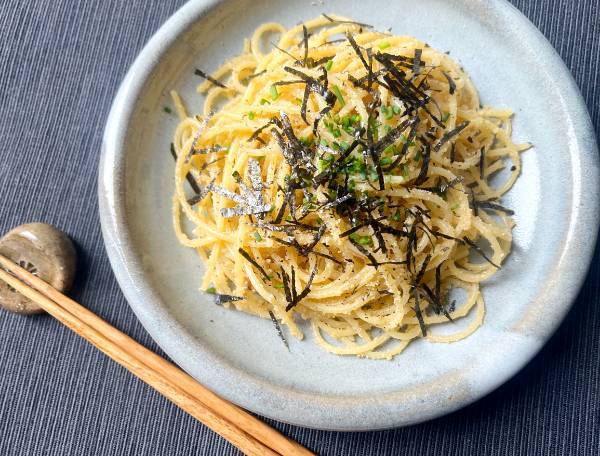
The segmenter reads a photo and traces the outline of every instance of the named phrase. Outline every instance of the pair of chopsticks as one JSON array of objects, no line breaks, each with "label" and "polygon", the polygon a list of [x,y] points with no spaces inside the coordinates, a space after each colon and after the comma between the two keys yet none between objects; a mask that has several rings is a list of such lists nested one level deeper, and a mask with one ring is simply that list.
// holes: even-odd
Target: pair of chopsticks
[{"label": "pair of chopsticks", "polygon": [[310,451],[288,438],[242,409],[216,395],[173,364],[144,347],[128,336],[109,324],[87,309],[61,293],[45,282],[14,263],[0,254],[0,278],[20,293],[41,306],[44,310],[167,398],[179,407],[230,442],[248,456],[279,455],[305,456],[314,455]]}]

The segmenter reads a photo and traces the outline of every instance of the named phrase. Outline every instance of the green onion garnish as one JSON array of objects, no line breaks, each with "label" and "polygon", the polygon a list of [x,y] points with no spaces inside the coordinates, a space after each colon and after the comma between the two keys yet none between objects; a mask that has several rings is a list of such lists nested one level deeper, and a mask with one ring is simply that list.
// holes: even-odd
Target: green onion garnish
[{"label": "green onion garnish", "polygon": [[451,116],[452,115],[448,112],[445,112],[442,117],[441,120],[442,122],[446,122]]},{"label": "green onion garnish", "polygon": [[248,113],[248,119],[250,120],[254,120],[255,118],[255,113],[251,111],[249,112]]},{"label": "green onion garnish", "polygon": [[261,105],[270,104],[270,103],[267,99],[263,98],[261,98],[260,103]]},{"label": "green onion garnish", "polygon": [[281,283],[276,283],[272,286],[274,286],[274,288],[279,289],[283,289],[284,287],[285,286]]},{"label": "green onion garnish", "polygon": [[338,101],[342,107],[345,105],[345,102],[339,87],[336,85],[335,84],[332,88],[333,91],[336,96]]},{"label": "green onion garnish", "polygon": [[399,210],[398,210],[392,215],[391,219],[392,221],[399,222],[401,219],[401,215]]},{"label": "green onion garnish", "polygon": [[327,61],[325,65],[325,69],[328,71],[330,71],[333,65],[333,60],[331,59]]},{"label": "green onion garnish", "polygon": [[388,48],[392,45],[389,42],[385,41],[383,42],[382,42],[378,45],[379,49],[383,50],[384,49]]},{"label": "green onion garnish", "polygon": [[381,110],[384,115],[385,119],[387,119],[388,120],[393,118],[394,114],[393,109],[392,107],[383,106],[382,105]]},{"label": "green onion garnish", "polygon": [[404,163],[404,164],[401,165],[401,173],[404,178],[407,178],[409,174],[409,172],[408,165]]},{"label": "green onion garnish", "polygon": [[354,233],[349,236],[354,242],[355,242],[361,245],[371,245],[373,244],[373,240],[371,236],[367,235],[359,235],[358,233]]},{"label": "green onion garnish", "polygon": [[215,287],[211,287],[207,289],[206,288],[205,292],[211,294],[216,294],[217,292]]},{"label": "green onion garnish", "polygon": [[169,106],[164,106],[163,109],[164,112],[168,114],[171,114],[172,112],[171,108],[167,107]]},{"label": "green onion garnish", "polygon": [[392,159],[389,157],[384,157],[380,159],[380,165],[385,166],[387,166],[391,164],[392,163]]},{"label": "green onion garnish", "polygon": [[262,241],[262,238],[258,232],[254,232],[253,236],[256,241],[258,242]]},{"label": "green onion garnish", "polygon": [[396,105],[394,105],[392,109],[393,109],[394,114],[400,114],[401,110],[401,107]]},{"label": "green onion garnish", "polygon": [[279,96],[279,94],[276,86],[274,85],[273,84],[270,88],[270,94],[271,98],[274,102],[275,99],[276,101]]}]

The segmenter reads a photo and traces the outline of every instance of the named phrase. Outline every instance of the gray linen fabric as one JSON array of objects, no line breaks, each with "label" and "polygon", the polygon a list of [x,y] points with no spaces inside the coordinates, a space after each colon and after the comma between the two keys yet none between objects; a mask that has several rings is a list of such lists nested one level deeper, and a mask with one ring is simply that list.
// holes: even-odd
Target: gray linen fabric
[{"label": "gray linen fabric", "polygon": [[[0,233],[26,221],[47,221],[64,229],[77,242],[81,266],[73,297],[153,350],[159,350],[139,324],[119,290],[110,269],[101,238],[96,197],[97,166],[103,128],[113,96],[129,65],[154,31],[182,4],[184,0],[2,0],[0,7]],[[48,316],[25,318],[0,311],[0,455],[239,455],[235,449]],[[559,454],[598,455],[600,442],[600,274],[598,249],[594,263],[572,312],[539,356],[510,382],[471,407],[419,426],[381,432],[346,434],[303,429],[279,423],[271,424],[321,455],[554,455]],[[584,95],[597,131],[600,127],[600,8],[598,0],[512,0],[542,31],[566,61]]]}]

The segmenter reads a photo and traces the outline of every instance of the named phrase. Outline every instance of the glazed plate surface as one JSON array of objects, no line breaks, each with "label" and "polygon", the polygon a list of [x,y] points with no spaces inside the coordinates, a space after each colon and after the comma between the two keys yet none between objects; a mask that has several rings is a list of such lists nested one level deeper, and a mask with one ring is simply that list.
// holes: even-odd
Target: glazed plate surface
[{"label": "glazed plate surface", "polygon": [[[323,2],[276,0],[198,1],[187,3],[152,38],[130,70],[116,98],[106,128],[99,183],[102,228],[110,261],[126,298],[149,333],[180,366],[218,394],[258,414],[302,426],[341,430],[364,430],[409,425],[450,412],[480,398],[510,378],[535,355],[563,319],[575,297],[589,265],[598,226],[598,156],[590,119],[572,77],[552,47],[525,17],[504,0],[399,0],[395,1],[329,0]],[[513,250],[501,271],[482,285],[487,308],[484,325],[466,340],[448,345],[416,341],[391,362],[332,356],[318,347],[307,329],[304,342],[290,338],[289,353],[278,338],[271,322],[214,305],[209,297],[198,292],[202,266],[195,252],[179,245],[172,229],[173,162],[168,149],[178,119],[162,110],[170,104],[169,91],[177,88],[191,112],[201,112],[201,100],[194,90],[199,81],[192,71],[196,67],[210,71],[242,50],[242,42],[259,24],[273,20],[291,26],[325,12],[341,14],[399,34],[414,35],[461,62],[479,90],[483,104],[514,109],[514,141],[531,142],[536,146],[523,154],[523,174],[503,201],[516,212]]]}]

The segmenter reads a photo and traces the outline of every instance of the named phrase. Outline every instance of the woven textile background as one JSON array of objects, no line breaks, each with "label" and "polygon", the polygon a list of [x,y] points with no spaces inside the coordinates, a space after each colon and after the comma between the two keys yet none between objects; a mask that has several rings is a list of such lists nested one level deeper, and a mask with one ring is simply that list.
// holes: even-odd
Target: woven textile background
[{"label": "woven textile background", "polygon": [[[159,350],[135,318],[124,299],[111,272],[101,239],[96,194],[97,167],[103,128],[112,99],[124,74],[149,37],[182,4],[184,0],[1,0],[0,5],[0,233],[26,221],[46,221],[60,226],[77,242],[80,258],[79,275],[73,297],[153,350]],[[25,319],[0,310],[0,455],[238,455],[233,447],[205,428],[48,316]],[[596,455],[600,454],[600,257],[598,248],[594,263],[572,312],[542,352],[513,380],[476,404],[437,420],[409,428],[369,433],[337,433],[309,430],[278,423],[271,424],[321,455]],[[512,0],[544,33],[571,69],[590,110],[597,134],[600,130],[600,0]]]}]

